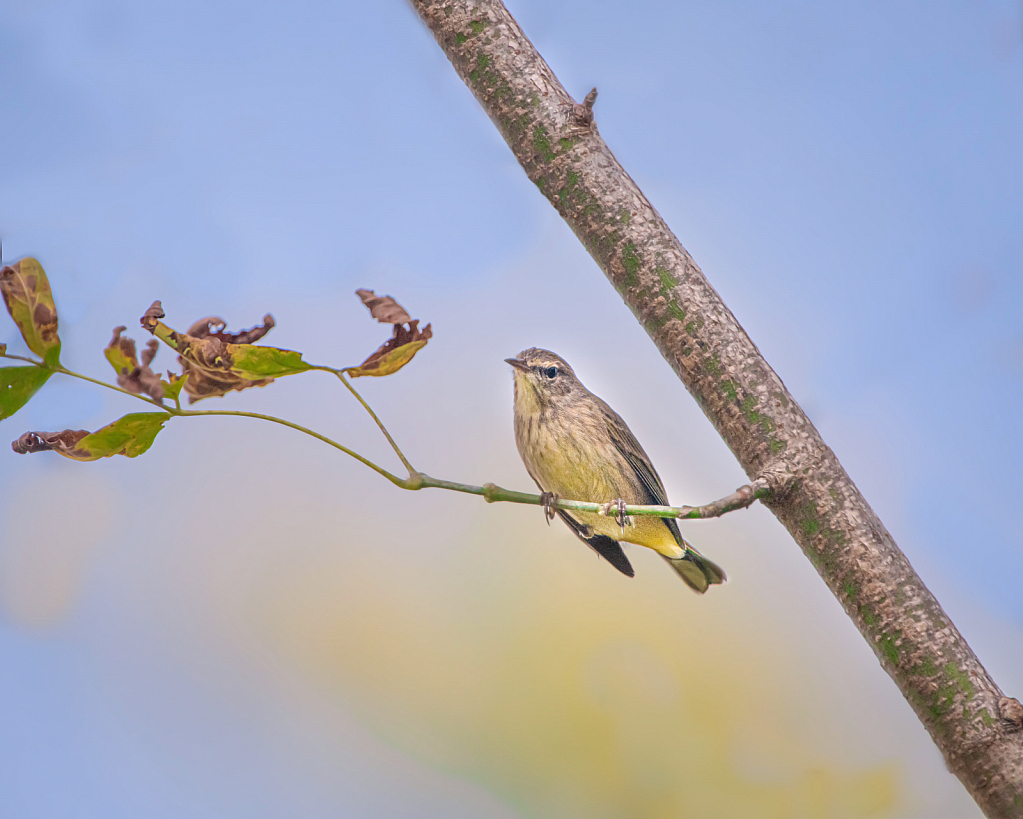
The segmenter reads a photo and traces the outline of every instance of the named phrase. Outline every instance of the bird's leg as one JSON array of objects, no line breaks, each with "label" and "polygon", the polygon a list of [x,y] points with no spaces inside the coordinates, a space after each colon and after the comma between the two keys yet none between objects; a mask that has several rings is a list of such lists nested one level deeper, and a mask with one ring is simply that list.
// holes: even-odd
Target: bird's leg
[{"label": "bird's leg", "polygon": [[558,494],[545,491],[541,493],[541,500],[543,507],[546,520],[549,526],[551,520],[553,520],[556,514],[555,508],[559,498]]},{"label": "bird's leg", "polygon": [[602,507],[601,514],[608,516],[616,516],[623,534],[625,530],[626,525],[632,525],[631,518],[626,518],[626,500],[619,498],[609,502]]}]

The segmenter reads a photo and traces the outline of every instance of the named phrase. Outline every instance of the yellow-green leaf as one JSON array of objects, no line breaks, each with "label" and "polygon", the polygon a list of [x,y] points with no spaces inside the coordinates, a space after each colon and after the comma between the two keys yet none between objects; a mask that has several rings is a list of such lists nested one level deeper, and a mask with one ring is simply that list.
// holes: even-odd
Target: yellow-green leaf
[{"label": "yellow-green leaf", "polygon": [[0,270],[0,290],[8,311],[17,325],[30,350],[40,356],[46,364],[52,367],[59,364],[60,345],[57,314],[50,286],[43,268],[36,259],[28,257]]},{"label": "yellow-green leaf", "polygon": [[303,361],[300,352],[271,347],[243,344],[229,344],[228,355],[231,360],[230,369],[243,378],[254,379],[269,377],[274,378],[304,372],[310,369],[310,365]]},{"label": "yellow-green leaf", "polygon": [[54,451],[69,459],[86,462],[117,455],[133,458],[148,450],[165,423],[171,416],[166,413],[134,413],[125,416],[93,433],[83,430],[69,430],[53,433],[27,432],[12,444],[15,451],[22,454],[44,451]]},{"label": "yellow-green leaf", "polygon": [[42,386],[51,375],[52,371],[34,366],[0,368],[0,420],[10,417],[23,407]]},{"label": "yellow-green leaf", "polygon": [[344,371],[352,377],[373,376],[385,376],[395,373],[409,362],[419,350],[426,346],[428,342],[424,339],[407,343],[401,346],[389,350],[379,357],[374,356],[358,367],[349,368]]},{"label": "yellow-green leaf", "polygon": [[119,346],[111,346],[104,349],[104,353],[106,358],[119,376],[126,369],[129,373],[139,365],[134,356],[129,357],[124,350]]},{"label": "yellow-green leaf", "polygon": [[169,381],[164,383],[164,394],[172,400],[177,401],[181,391],[189,375],[173,376],[168,372]]}]

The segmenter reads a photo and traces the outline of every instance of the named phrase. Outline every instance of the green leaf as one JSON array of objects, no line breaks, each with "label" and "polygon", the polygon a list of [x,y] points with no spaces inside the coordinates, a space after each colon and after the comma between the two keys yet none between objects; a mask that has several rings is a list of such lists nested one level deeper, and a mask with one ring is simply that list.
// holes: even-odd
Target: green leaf
[{"label": "green leaf", "polygon": [[50,286],[43,268],[36,259],[28,257],[0,270],[0,290],[8,311],[14,320],[30,350],[40,356],[48,366],[53,367],[59,365],[60,343],[58,332],[58,318]]},{"label": "green leaf", "polygon": [[248,379],[257,379],[267,377],[275,378],[308,371],[311,366],[303,361],[301,352],[271,347],[242,344],[231,344],[227,350],[231,360],[230,369],[239,376]]},{"label": "green leaf", "polygon": [[168,382],[164,382],[164,394],[172,400],[177,401],[188,377],[187,373],[173,379]]},{"label": "green leaf", "polygon": [[144,412],[127,415],[80,440],[75,449],[83,453],[88,453],[88,457],[77,458],[83,460],[93,460],[114,455],[123,455],[130,458],[136,457],[149,449],[163,425],[171,416],[167,413],[154,413]]},{"label": "green leaf", "polygon": [[52,371],[34,366],[0,368],[0,420],[10,417],[25,405],[50,377]]},{"label": "green leaf", "polygon": [[148,450],[165,423],[171,416],[167,413],[134,413],[125,416],[93,433],[83,430],[67,430],[55,433],[27,432],[12,444],[15,451],[22,454],[44,451],[53,451],[72,460],[87,462],[118,455],[134,458]]}]

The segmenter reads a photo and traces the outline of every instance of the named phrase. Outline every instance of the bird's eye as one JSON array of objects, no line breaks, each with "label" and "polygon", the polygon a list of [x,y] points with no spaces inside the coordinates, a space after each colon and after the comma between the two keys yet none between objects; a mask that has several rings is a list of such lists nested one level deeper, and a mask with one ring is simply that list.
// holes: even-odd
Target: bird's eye
[{"label": "bird's eye", "polygon": [[558,367],[552,366],[545,369],[544,373],[549,379],[553,379],[557,376],[558,372]]}]

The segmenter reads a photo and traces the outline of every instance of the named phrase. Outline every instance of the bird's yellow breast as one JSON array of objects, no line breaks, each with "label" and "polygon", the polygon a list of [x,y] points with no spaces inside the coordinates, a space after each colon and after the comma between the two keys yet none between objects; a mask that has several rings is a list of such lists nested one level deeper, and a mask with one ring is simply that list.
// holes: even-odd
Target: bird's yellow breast
[{"label": "bird's yellow breast", "polygon": [[[593,414],[577,414],[569,420],[561,417],[555,409],[542,406],[529,384],[516,388],[515,430],[517,446],[528,471],[544,491],[553,493],[564,499],[605,503],[621,498],[631,504],[648,503],[648,496],[634,470],[613,445],[603,417]],[[597,534],[605,535],[615,540],[638,544],[674,558],[685,554],[662,519],[644,516],[631,518],[623,533],[616,518],[597,514],[571,512],[572,516]]]}]

